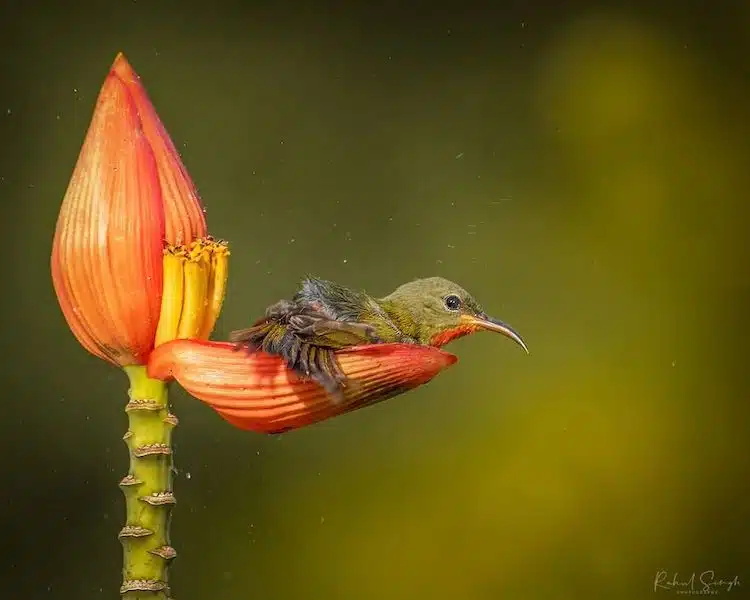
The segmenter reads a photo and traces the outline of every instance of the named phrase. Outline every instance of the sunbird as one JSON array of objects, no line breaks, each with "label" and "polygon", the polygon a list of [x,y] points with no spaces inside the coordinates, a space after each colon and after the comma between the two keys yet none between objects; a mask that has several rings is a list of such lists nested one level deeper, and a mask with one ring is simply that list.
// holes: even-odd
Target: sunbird
[{"label": "sunbird", "polygon": [[414,344],[439,348],[453,340],[481,330],[497,332],[511,339],[528,353],[528,349],[522,337],[509,325],[487,315],[473,297],[459,285],[441,277],[429,277],[405,283],[385,297],[377,298],[324,279],[307,277],[291,300],[282,300],[268,307],[264,316],[250,327],[230,332],[230,339],[236,348],[278,356],[300,379],[313,381],[323,387],[334,403],[343,403],[347,386],[351,386],[337,360],[336,352],[349,347],[387,343]]}]

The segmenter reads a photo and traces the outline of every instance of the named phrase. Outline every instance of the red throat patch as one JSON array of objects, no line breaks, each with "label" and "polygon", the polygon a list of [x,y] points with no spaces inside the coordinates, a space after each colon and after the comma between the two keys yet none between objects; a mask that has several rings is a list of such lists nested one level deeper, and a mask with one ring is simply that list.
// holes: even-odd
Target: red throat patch
[{"label": "red throat patch", "polygon": [[433,336],[430,341],[430,345],[436,347],[441,347],[454,340],[476,332],[480,327],[472,323],[465,323],[439,333]]}]

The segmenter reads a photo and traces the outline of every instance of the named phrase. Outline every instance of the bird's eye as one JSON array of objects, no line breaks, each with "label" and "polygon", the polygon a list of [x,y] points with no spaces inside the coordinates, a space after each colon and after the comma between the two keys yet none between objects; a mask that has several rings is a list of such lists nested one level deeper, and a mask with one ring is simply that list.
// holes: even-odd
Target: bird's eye
[{"label": "bird's eye", "polygon": [[456,295],[449,295],[445,297],[444,302],[447,309],[452,311],[456,311],[460,309],[462,303],[460,298]]}]

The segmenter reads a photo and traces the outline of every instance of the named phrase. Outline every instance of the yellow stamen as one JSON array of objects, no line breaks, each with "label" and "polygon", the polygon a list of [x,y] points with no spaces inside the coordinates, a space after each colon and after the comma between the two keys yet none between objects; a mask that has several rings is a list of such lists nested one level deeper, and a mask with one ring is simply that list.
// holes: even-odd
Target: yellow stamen
[{"label": "yellow stamen", "polygon": [[213,330],[221,310],[225,294],[228,275],[228,262],[229,250],[225,242],[220,241],[213,243],[211,258],[211,271],[209,277],[209,283],[207,296],[208,302],[203,324],[199,337],[206,340]]},{"label": "yellow stamen", "polygon": [[167,246],[164,250],[163,261],[163,290],[160,317],[155,338],[155,347],[170,340],[175,339],[182,311],[183,299],[183,289],[185,254],[184,248],[171,246]]},{"label": "yellow stamen", "polygon": [[182,313],[177,333],[177,338],[193,338],[199,335],[202,327],[207,304],[208,279],[210,268],[210,252],[203,240],[197,240],[190,245],[184,269],[185,281]]},{"label": "yellow stamen", "polygon": [[194,241],[188,246],[166,246],[164,251],[163,266],[163,288],[161,312],[155,340],[155,347],[174,339],[185,338],[207,339],[214,327],[222,306],[226,288],[229,250],[225,241],[215,241],[210,237]]}]

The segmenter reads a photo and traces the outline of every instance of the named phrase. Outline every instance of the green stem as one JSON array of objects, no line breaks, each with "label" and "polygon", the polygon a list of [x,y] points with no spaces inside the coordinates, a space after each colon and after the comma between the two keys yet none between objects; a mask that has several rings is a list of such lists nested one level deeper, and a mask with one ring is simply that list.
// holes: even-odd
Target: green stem
[{"label": "green stem", "polygon": [[169,535],[170,513],[175,500],[172,490],[172,464],[171,431],[177,424],[177,418],[169,412],[166,382],[147,378],[145,366],[130,366],[124,368],[130,380],[129,401],[126,407],[128,418],[128,430],[124,437],[130,456],[129,474],[119,482],[126,501],[126,523],[119,535],[123,548],[123,582],[120,595],[126,600],[168,600],[170,595],[168,580],[168,566],[176,554],[170,544]]}]

